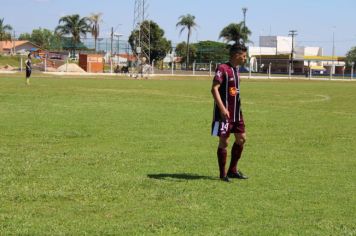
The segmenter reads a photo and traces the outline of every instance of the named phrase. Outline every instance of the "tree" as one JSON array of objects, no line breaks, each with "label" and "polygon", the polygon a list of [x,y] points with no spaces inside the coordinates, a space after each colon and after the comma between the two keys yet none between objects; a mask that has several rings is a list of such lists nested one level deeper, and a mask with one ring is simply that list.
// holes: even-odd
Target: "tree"
[{"label": "tree", "polygon": [[352,47],[354,48],[351,48],[348,52],[346,56],[346,60],[349,65],[351,65],[353,61],[356,65],[356,47]]},{"label": "tree", "polygon": [[227,45],[225,43],[212,41],[200,41],[194,45],[196,48],[196,60],[199,62],[209,63],[210,62],[219,63],[229,60],[228,56],[229,52]]},{"label": "tree", "polygon": [[[148,49],[144,47],[141,49],[144,50],[146,54],[150,55],[150,61],[154,60],[159,61],[157,60],[162,60],[171,49],[172,48],[171,43],[171,41],[167,40],[164,36],[164,30],[160,28],[158,24],[152,21],[143,21],[140,27],[141,32],[147,29],[149,29],[149,35],[147,31],[145,34],[150,36],[150,53],[147,51]],[[138,46],[139,32],[138,30],[133,30],[129,38],[129,43],[133,51],[136,52],[136,47]]]},{"label": "tree", "polygon": [[249,39],[250,34],[251,36],[251,31],[246,27],[244,26],[244,22],[241,22],[237,24],[236,23],[232,23],[225,27],[220,33],[219,38],[224,38],[224,40],[228,43],[232,41],[235,43],[246,43],[250,42]]},{"label": "tree", "polygon": [[95,52],[97,49],[97,40],[99,36],[100,32],[100,25],[102,22],[102,18],[101,20],[102,13],[92,13],[90,17],[89,18],[91,22],[91,33],[94,38],[95,42]]},{"label": "tree", "polygon": [[34,29],[31,34],[27,33],[24,33],[19,36],[19,40],[27,40],[39,46],[40,48],[49,50],[52,49],[59,49],[61,48],[61,44],[62,38],[51,31],[47,29],[44,29],[40,28],[38,29]]},{"label": "tree", "polygon": [[31,41],[31,34],[29,33],[24,33],[20,34],[20,35],[18,39],[21,40],[26,40]]},{"label": "tree", "polygon": [[50,39],[50,45],[49,49],[52,50],[62,50],[63,46],[63,37],[60,35],[56,33],[53,33],[53,35]]},{"label": "tree", "polygon": [[55,32],[61,36],[67,35],[71,35],[72,38],[71,43],[71,47],[74,52],[74,55],[78,44],[81,43],[80,37],[82,36],[86,36],[87,32],[91,32],[90,22],[89,18],[85,17],[81,18],[78,14],[73,14],[75,15],[71,15],[65,16],[60,18],[59,23],[60,24],[56,27]]},{"label": "tree", "polygon": [[196,29],[197,25],[195,21],[195,16],[194,16],[190,14],[186,14],[188,15],[183,15],[179,17],[179,21],[176,25],[176,27],[181,27],[180,34],[181,34],[186,28],[188,32],[187,37],[187,43],[186,48],[187,52],[186,54],[187,58],[186,63],[187,61],[187,70],[189,66],[189,43],[191,34],[193,29]]},{"label": "tree", "polygon": [[187,52],[189,51],[189,58],[192,58],[190,59],[195,60],[196,56],[197,49],[194,43],[189,45],[189,50],[188,51],[187,49],[187,44],[186,42],[182,42],[178,44],[177,43],[175,52],[177,56],[182,58],[181,62],[185,63],[187,62],[186,59],[188,58],[187,56]]},{"label": "tree", "polygon": [[[229,58],[228,56],[229,50],[226,44],[221,42],[209,41],[200,41],[200,42],[192,44],[189,45],[189,50],[190,54],[189,56],[192,60],[196,60],[199,63],[211,63],[209,62],[219,63],[227,61]],[[182,42],[176,45],[176,55],[180,57],[182,57],[182,62],[186,62],[186,42]]]},{"label": "tree", "polygon": [[11,32],[7,32],[12,30],[12,26],[8,24],[4,24],[4,18],[3,18],[1,19],[0,20],[0,41],[6,40],[10,40],[11,38]]},{"label": "tree", "polygon": [[38,28],[40,29],[35,29],[32,31],[31,40],[33,43],[39,46],[44,49],[50,49],[51,42],[53,35],[53,34],[50,30],[46,29],[44,29]]}]

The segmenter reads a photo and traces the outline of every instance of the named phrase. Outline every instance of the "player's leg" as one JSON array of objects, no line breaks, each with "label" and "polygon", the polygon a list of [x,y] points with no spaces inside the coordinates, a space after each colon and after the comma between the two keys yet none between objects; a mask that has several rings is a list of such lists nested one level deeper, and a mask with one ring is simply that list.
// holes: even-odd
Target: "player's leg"
[{"label": "player's leg", "polygon": [[220,179],[224,179],[226,176],[226,171],[225,169],[227,157],[227,151],[228,141],[228,137],[224,136],[220,136],[219,139],[219,145],[217,151],[218,164],[219,166]]},{"label": "player's leg", "polygon": [[30,70],[26,70],[26,84],[29,85],[30,85],[30,81],[31,71]]},{"label": "player's leg", "polygon": [[232,147],[231,152],[231,160],[227,176],[231,178],[247,179],[248,177],[242,174],[242,173],[238,168],[238,163],[242,155],[243,150],[245,142],[246,142],[246,135],[243,122],[239,122],[233,129],[235,138],[235,141]]},{"label": "player's leg", "polygon": [[227,176],[231,178],[245,179],[249,178],[243,174],[238,168],[238,163],[241,158],[245,142],[246,142],[246,133],[235,133],[235,141],[232,147],[231,152],[231,160]]},{"label": "player's leg", "polygon": [[212,135],[214,136],[218,136],[219,138],[219,144],[217,150],[218,166],[219,164],[220,179],[224,181],[229,182],[229,180],[226,175],[226,170],[225,170],[227,155],[227,151],[228,141],[230,133],[230,124],[227,122],[218,121],[214,121],[212,124]]}]

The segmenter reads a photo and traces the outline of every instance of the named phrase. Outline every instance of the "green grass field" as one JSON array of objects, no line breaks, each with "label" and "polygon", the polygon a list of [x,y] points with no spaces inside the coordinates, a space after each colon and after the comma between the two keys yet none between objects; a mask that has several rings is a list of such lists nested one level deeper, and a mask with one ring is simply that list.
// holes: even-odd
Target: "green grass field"
[{"label": "green grass field", "polygon": [[250,235],[356,235],[356,83],[349,82],[266,80],[243,80],[242,85],[242,101],[249,139],[239,166],[251,178],[246,181],[234,180],[231,184],[219,181],[216,153],[217,139],[209,135],[212,116],[212,98],[210,92],[210,79],[204,78],[139,80],[56,77],[34,75],[31,86],[27,87],[24,80],[18,76],[0,75],[0,235]]}]

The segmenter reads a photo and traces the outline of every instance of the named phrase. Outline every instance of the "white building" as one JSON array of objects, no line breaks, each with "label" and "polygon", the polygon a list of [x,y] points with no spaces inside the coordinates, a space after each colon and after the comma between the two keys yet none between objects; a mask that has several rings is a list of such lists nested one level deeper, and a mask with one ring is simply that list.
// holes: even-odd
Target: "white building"
[{"label": "white building", "polygon": [[[285,59],[287,68],[290,60],[285,58],[292,54],[292,37],[284,36],[260,36],[259,41],[259,47],[249,47],[248,51],[253,71],[260,71],[259,68],[264,67],[266,62],[269,64],[268,60],[262,60],[262,58],[268,58],[275,61],[277,60],[281,61]],[[313,70],[320,71],[332,70],[335,74],[335,67],[344,67],[346,63],[339,60],[338,61],[338,57],[325,57],[323,54],[323,48],[319,47],[297,46],[297,42],[295,40],[294,45],[293,61],[298,62],[299,66],[299,70],[302,71],[306,68],[309,68]],[[301,68],[303,64],[305,68]]]},{"label": "white building", "polygon": [[[282,55],[291,54],[292,50],[292,38],[283,36],[260,36],[259,43],[259,47],[249,47],[249,56],[268,55]],[[294,58],[301,58],[304,56],[323,56],[323,49],[320,47],[302,47],[294,45]]]},{"label": "white building", "polygon": [[259,41],[260,48],[261,47],[265,47],[274,48],[276,52],[276,55],[285,54],[291,53],[292,43],[292,39],[291,37],[279,36],[260,36]]}]

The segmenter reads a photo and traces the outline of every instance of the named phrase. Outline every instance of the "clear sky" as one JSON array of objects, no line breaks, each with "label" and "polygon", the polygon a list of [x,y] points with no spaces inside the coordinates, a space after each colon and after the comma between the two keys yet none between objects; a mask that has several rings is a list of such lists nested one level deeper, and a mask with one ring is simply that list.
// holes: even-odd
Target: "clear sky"
[{"label": "clear sky", "polygon": [[[300,0],[296,1],[286,0],[223,0],[146,0],[149,4],[149,18],[158,23],[165,32],[165,36],[174,43],[186,40],[185,32],[180,36],[176,26],[179,16],[189,13],[196,16],[196,21],[199,26],[192,36],[192,41],[211,40],[218,40],[220,30],[232,22],[239,22],[243,20],[242,7],[247,7],[247,25],[253,33],[251,38],[255,45],[258,46],[258,35],[288,35],[289,30],[298,30],[298,35],[296,39],[299,46],[320,46],[324,48],[324,54],[332,55],[333,31],[335,35],[335,49],[336,55],[345,55],[350,48],[356,45],[356,30],[353,17],[356,11],[356,0]],[[57,26],[59,18],[65,15],[78,13],[82,16],[87,16],[91,13],[102,12],[103,18],[102,31],[100,37],[109,37],[110,27],[114,27],[117,33],[125,34],[123,39],[129,35],[133,27],[134,0],[8,0],[0,0],[0,18],[5,18],[5,23],[12,25],[17,34],[25,32],[30,32],[35,28],[41,27],[53,30]]]}]

